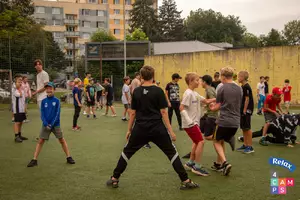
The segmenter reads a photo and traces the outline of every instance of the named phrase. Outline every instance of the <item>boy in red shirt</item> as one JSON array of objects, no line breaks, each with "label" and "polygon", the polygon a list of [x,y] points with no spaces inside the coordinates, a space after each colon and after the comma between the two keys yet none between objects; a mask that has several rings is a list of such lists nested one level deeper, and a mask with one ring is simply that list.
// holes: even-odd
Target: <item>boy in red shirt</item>
[{"label": "boy in red shirt", "polygon": [[283,113],[280,105],[281,99],[282,94],[283,94],[281,89],[277,87],[276,87],[272,89],[272,94],[269,94],[266,99],[264,105],[264,110],[263,108],[266,123],[264,126],[263,131],[263,135],[259,143],[264,146],[267,146],[266,135],[267,135],[267,131],[270,125],[270,122],[280,116],[280,115],[276,110],[277,107],[281,114]]},{"label": "boy in red shirt", "polygon": [[291,93],[292,87],[288,84],[290,84],[290,82],[287,78],[285,81],[285,84],[282,90],[284,97],[284,104],[286,109],[286,113],[289,114],[289,110],[291,99]]}]

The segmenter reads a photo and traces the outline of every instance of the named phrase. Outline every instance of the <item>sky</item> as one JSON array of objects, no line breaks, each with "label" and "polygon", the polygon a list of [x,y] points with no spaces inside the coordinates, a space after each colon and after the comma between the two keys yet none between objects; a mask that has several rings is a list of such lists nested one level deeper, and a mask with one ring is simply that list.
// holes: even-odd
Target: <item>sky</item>
[{"label": "sky", "polygon": [[[232,15],[239,16],[242,22],[246,27],[249,32],[257,35],[266,34],[273,28],[280,30],[283,30],[284,26],[287,22],[295,19],[300,20],[300,0],[175,0],[177,4],[178,10],[182,10],[182,17],[187,17],[191,10],[195,10],[199,8],[206,9],[204,10],[211,9],[220,12],[224,15]],[[163,0],[158,0],[160,6],[162,1]]]}]

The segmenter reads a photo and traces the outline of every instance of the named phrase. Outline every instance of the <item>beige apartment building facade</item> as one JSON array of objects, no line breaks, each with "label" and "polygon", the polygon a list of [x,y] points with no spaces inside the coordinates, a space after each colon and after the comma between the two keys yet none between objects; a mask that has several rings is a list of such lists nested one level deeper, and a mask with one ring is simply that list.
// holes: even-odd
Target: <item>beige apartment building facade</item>
[{"label": "beige apartment building facade", "polygon": [[[103,29],[111,32],[117,39],[124,40],[124,23],[126,24],[126,28],[128,28],[129,20],[129,13],[135,0],[38,0],[34,0],[35,10],[34,17],[36,21],[45,25],[45,30],[52,32],[54,38],[58,43],[61,49],[63,49],[66,53],[67,58],[72,58],[84,55],[85,51],[85,42],[89,41],[91,34],[99,29]],[[158,4],[158,0],[154,0],[153,7],[157,8]],[[124,2],[125,1],[125,22],[123,18]]]}]

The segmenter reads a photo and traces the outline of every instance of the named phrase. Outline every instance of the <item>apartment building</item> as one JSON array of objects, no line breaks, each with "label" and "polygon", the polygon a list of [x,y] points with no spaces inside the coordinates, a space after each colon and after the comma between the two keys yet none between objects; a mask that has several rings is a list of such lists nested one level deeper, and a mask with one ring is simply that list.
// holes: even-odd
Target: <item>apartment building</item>
[{"label": "apartment building", "polygon": [[[36,21],[45,25],[45,30],[52,32],[54,38],[58,43],[61,49],[64,49],[68,58],[71,58],[84,55],[85,51],[85,42],[89,41],[91,34],[99,29],[103,29],[111,32],[118,39],[123,40],[124,36],[124,23],[127,24],[126,28],[128,28],[129,20],[129,13],[135,0],[38,0],[34,0],[35,10],[34,17]],[[123,5],[124,1],[125,1],[125,23],[123,19]],[[158,0],[154,0],[153,7],[157,8],[158,4]]]}]

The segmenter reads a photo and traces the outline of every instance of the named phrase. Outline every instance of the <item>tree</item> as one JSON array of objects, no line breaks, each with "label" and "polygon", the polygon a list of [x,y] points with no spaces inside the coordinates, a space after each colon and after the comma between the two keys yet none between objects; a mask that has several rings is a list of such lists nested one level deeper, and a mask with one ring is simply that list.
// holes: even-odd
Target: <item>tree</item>
[{"label": "tree", "polygon": [[294,20],[292,21],[291,21],[286,24],[285,25],[283,32],[284,35],[286,40],[289,45],[296,45],[300,44],[300,20]]},{"label": "tree", "polygon": [[247,33],[249,32],[246,33],[243,35],[242,44],[244,47],[253,48],[259,47],[261,46],[260,39],[260,38],[255,35],[251,33]]},{"label": "tree", "polygon": [[212,42],[228,42],[234,44],[241,42],[243,38],[243,34],[246,32],[246,28],[242,24],[239,18],[232,15],[227,16],[223,16],[220,12],[216,12],[212,10],[205,10],[199,9],[195,11],[191,11],[185,22],[187,33],[186,35],[189,40],[198,40],[209,43]]},{"label": "tree", "polygon": [[12,0],[12,9],[14,10],[18,10],[20,12],[21,16],[26,17],[31,17],[34,13],[34,5],[32,0]]},{"label": "tree", "polygon": [[93,33],[91,37],[91,41],[94,42],[100,42],[111,41],[115,41],[117,40],[114,35],[111,34],[111,33],[104,30],[100,30],[99,28],[99,30]]},{"label": "tree", "polygon": [[279,31],[275,29],[271,29],[271,30],[266,37],[265,35],[260,36],[261,44],[261,46],[279,46],[286,45],[287,43],[287,42]]},{"label": "tree", "polygon": [[126,40],[129,41],[148,41],[149,39],[146,34],[145,32],[144,32],[140,29],[135,29],[131,34],[127,34],[126,36]]},{"label": "tree", "polygon": [[162,30],[161,36],[163,41],[180,41],[185,39],[185,32],[184,21],[181,17],[181,15],[182,11],[177,11],[177,6],[174,0],[163,0],[162,5],[159,9],[159,25],[161,32]]},{"label": "tree", "polygon": [[158,17],[155,10],[152,6],[153,6],[153,0],[136,0],[134,4],[133,3],[133,8],[130,12],[130,25],[131,29],[130,32],[132,32],[136,29],[140,28],[149,37],[150,41],[157,41],[159,40],[158,21]]}]

